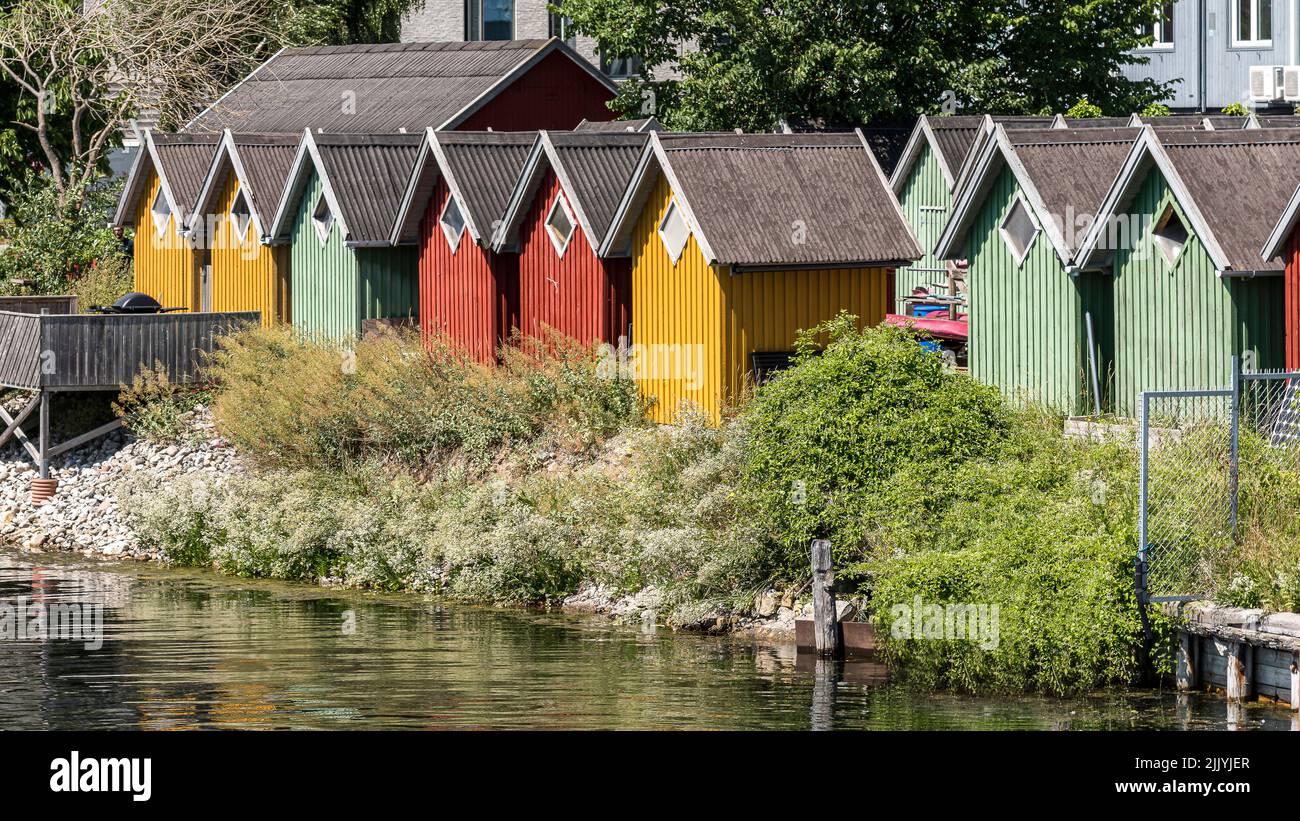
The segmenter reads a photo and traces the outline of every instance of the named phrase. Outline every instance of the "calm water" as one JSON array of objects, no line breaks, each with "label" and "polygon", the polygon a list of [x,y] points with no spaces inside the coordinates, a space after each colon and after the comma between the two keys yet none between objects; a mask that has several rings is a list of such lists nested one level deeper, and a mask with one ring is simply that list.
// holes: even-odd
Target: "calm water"
[{"label": "calm water", "polygon": [[[1035,729],[1222,728],[1229,725],[1225,706],[1219,698],[1150,693],[1110,693],[1068,700],[1038,698],[990,699],[915,693],[879,682],[879,668],[866,664],[832,665],[817,671],[791,649],[756,647],[746,642],[613,627],[603,619],[446,605],[410,597],[377,597],[277,583],[225,579],[211,574],[0,553],[0,610],[19,601],[103,605],[103,645],[93,650],[80,640],[0,640],[0,729],[178,728],[456,728]],[[1275,707],[1251,705],[1233,717],[1233,727],[1291,729],[1291,713]]]}]

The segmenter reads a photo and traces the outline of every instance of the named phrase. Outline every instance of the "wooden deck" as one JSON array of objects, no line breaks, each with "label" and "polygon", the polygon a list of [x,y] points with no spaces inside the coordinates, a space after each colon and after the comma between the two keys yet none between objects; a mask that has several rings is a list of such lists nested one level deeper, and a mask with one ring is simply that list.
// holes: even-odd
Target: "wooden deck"
[{"label": "wooden deck", "polygon": [[172,382],[189,382],[198,378],[203,354],[213,351],[215,338],[244,324],[259,324],[259,312],[150,314],[144,315],[48,314],[0,311],[0,385],[12,388],[49,391],[116,390],[131,383],[142,368],[164,365]]}]

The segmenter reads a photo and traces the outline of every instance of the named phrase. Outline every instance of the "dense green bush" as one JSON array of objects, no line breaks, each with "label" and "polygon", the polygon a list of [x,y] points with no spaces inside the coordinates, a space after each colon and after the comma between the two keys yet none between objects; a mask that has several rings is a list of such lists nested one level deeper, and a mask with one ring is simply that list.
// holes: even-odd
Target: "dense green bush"
[{"label": "dense green bush", "polygon": [[[742,413],[742,425],[747,435],[745,483],[777,528],[778,538],[789,551],[787,567],[792,571],[806,568],[808,541],[818,537],[831,538],[839,562],[856,560],[877,523],[863,515],[864,505],[888,486],[897,470],[919,464],[934,472],[992,452],[1011,430],[1009,413],[997,392],[947,368],[942,358],[920,347],[908,331],[887,326],[858,331],[852,317],[844,315],[802,336],[798,364],[762,387]],[[812,345],[819,333],[830,339],[822,351]]]}]

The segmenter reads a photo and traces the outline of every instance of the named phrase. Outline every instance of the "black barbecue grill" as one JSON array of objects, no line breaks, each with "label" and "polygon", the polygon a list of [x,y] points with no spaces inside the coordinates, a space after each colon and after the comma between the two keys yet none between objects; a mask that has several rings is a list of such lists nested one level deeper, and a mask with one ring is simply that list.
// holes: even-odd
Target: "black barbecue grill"
[{"label": "black barbecue grill", "polygon": [[186,310],[179,307],[165,308],[157,301],[149,295],[139,292],[132,292],[126,294],[118,299],[110,306],[91,306],[90,311],[94,313],[107,314],[157,314]]}]

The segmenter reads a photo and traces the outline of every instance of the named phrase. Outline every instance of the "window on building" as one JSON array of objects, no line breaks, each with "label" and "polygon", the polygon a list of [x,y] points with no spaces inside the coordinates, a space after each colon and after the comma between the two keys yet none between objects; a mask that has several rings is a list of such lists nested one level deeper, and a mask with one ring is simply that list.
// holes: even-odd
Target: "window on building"
[{"label": "window on building", "polygon": [[575,229],[576,224],[563,195],[557,196],[546,219],[546,229],[558,255],[563,256],[564,252]]},{"label": "window on building", "polygon": [[236,238],[241,241],[246,237],[251,220],[251,209],[242,188],[237,192],[229,213],[236,233]]},{"label": "window on building", "polygon": [[600,68],[607,76],[617,79],[632,77],[641,73],[644,65],[642,59],[636,56],[616,57],[601,55],[600,60]]},{"label": "window on building", "polygon": [[1172,46],[1174,42],[1174,2],[1170,1],[1161,4],[1154,18],[1142,27],[1141,34],[1153,38],[1149,47],[1155,48]]},{"label": "window on building", "polygon": [[572,21],[561,13],[551,12],[549,15],[548,36],[558,38],[571,46],[576,46],[576,36],[573,30]]},{"label": "window on building", "polygon": [[690,230],[681,211],[673,200],[669,205],[667,210],[658,227],[658,234],[674,265],[679,260],[690,234]]},{"label": "window on building", "polygon": [[514,38],[514,0],[465,0],[465,39],[469,41],[492,40],[509,40]]},{"label": "window on building", "polygon": [[156,232],[159,236],[163,236],[171,217],[171,212],[161,187],[160,187],[155,197],[151,206],[151,214]]},{"label": "window on building", "polygon": [[1017,195],[1000,227],[1000,233],[1016,260],[1017,264],[1023,263],[1040,229],[1022,198]]},{"label": "window on building", "polygon": [[1175,262],[1188,239],[1188,231],[1173,206],[1168,204],[1153,229],[1153,240],[1167,262],[1171,264]]},{"label": "window on building", "polygon": [[319,197],[313,213],[312,221],[320,242],[323,246],[327,241],[334,222],[334,216],[323,192]]},{"label": "window on building", "polygon": [[1233,45],[1252,45],[1267,46],[1272,44],[1272,0],[1233,0],[1235,11],[1233,18]]},{"label": "window on building", "polygon": [[453,255],[457,249],[466,225],[463,215],[454,196],[448,196],[447,202],[441,214],[439,222]]}]

